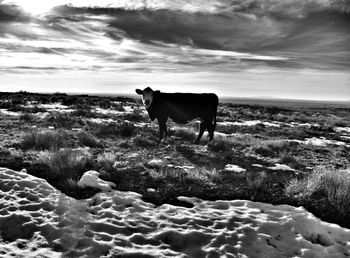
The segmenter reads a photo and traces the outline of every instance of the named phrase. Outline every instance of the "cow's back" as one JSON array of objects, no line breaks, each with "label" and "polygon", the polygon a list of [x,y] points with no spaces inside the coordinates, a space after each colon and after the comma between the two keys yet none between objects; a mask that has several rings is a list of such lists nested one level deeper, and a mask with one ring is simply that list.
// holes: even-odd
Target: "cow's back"
[{"label": "cow's back", "polygon": [[208,116],[208,119],[216,114],[216,110],[218,105],[218,98],[216,94],[210,93],[197,94],[193,93],[160,93],[158,101],[160,105],[170,118],[179,123],[185,123],[195,118],[199,117],[205,120]]}]

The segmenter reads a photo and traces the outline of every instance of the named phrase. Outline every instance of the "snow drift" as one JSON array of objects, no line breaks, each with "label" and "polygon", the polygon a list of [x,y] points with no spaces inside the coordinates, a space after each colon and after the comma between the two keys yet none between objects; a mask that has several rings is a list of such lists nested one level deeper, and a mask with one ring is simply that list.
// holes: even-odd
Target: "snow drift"
[{"label": "snow drift", "polygon": [[181,201],[191,202],[195,207],[188,208],[165,205],[158,207],[143,201],[138,193],[114,191],[110,193],[100,193],[87,200],[76,200],[66,196],[51,186],[44,180],[27,174],[24,170],[20,172],[0,167],[0,255],[23,257],[57,257],[63,255],[67,257],[191,257],[217,257],[225,255],[229,257],[344,257],[350,255],[350,230],[342,228],[336,225],[323,222],[302,208],[296,208],[285,205],[279,206],[242,200],[228,201],[206,201],[194,198],[180,197]]}]

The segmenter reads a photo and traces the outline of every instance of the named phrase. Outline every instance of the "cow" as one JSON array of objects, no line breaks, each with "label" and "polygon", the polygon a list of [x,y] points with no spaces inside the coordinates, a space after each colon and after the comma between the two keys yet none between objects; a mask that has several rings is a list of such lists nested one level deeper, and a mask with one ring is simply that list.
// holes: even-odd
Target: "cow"
[{"label": "cow", "polygon": [[158,90],[154,91],[149,87],[148,87],[143,90],[139,89],[135,90],[137,94],[142,95],[142,100],[151,120],[153,121],[157,118],[159,125],[159,142],[161,142],[163,138],[163,134],[167,137],[167,128],[166,123],[168,118],[171,118],[175,123],[185,124],[196,118],[201,120],[199,133],[195,141],[196,145],[199,142],[205,130],[207,129],[210,141],[213,139],[216,126],[216,117],[219,100],[217,95],[213,93],[203,93],[199,94],[193,93],[163,93]]}]

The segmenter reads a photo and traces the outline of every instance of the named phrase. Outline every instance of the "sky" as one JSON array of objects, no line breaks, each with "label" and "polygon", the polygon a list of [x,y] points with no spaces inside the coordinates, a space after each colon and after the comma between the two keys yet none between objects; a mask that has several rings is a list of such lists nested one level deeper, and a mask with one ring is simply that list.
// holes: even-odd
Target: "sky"
[{"label": "sky", "polygon": [[0,0],[0,91],[19,91],[109,94],[134,94],[134,89],[149,87],[168,92],[215,92],[221,97],[275,98],[350,101],[350,2],[342,0],[231,0],[141,0],[49,0]]}]

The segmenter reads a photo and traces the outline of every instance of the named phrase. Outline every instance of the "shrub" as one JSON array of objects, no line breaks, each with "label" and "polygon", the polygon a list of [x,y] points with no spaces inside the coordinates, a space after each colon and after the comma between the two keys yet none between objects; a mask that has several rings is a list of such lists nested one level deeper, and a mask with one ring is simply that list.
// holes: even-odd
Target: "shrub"
[{"label": "shrub", "polygon": [[91,111],[91,109],[86,109],[81,108],[77,109],[70,113],[71,116],[82,117],[90,118],[95,117],[96,117],[96,114]]},{"label": "shrub", "polygon": [[290,152],[283,152],[281,153],[280,154],[280,160],[279,162],[283,164],[286,164],[294,168],[299,169],[303,168],[303,165],[293,156],[292,156]]},{"label": "shrub", "polygon": [[115,154],[111,152],[105,152],[99,155],[98,156],[96,160],[97,160],[97,164],[96,165],[99,170],[103,170],[107,172],[113,172],[114,170],[114,165],[117,160],[118,156]]},{"label": "shrub", "polygon": [[125,110],[123,106],[123,103],[119,102],[111,102],[111,104],[110,102],[111,108],[115,109],[113,110],[124,112]]},{"label": "shrub", "polygon": [[155,137],[146,137],[143,135],[138,135],[133,139],[133,143],[137,146],[145,148],[154,147],[157,145],[157,138]]},{"label": "shrub", "polygon": [[129,113],[125,114],[124,119],[132,122],[147,122],[149,120],[148,117],[147,117],[143,115],[142,114],[140,110],[134,109],[132,113]]},{"label": "shrub", "polygon": [[105,152],[97,156],[97,161],[96,168],[100,171],[109,172],[109,174],[115,172],[119,169],[125,169],[129,167],[129,162],[122,157],[123,155],[122,153],[106,152]]},{"label": "shrub", "polygon": [[63,98],[62,99],[62,105],[64,105],[69,106],[78,104],[80,102],[78,97],[74,96],[67,96]]},{"label": "shrub", "polygon": [[111,108],[111,100],[109,99],[104,99],[98,102],[98,106],[104,109]]},{"label": "shrub", "polygon": [[253,148],[256,153],[266,157],[273,157],[277,156],[282,152],[289,151],[290,147],[290,146],[289,142],[282,140],[268,140],[264,141],[260,141],[260,145],[258,146],[253,146]]},{"label": "shrub", "polygon": [[22,122],[23,121],[28,122],[33,120],[34,119],[33,115],[32,115],[28,113],[23,113],[25,114],[21,114],[19,118]]},{"label": "shrub", "polygon": [[228,151],[232,149],[233,145],[231,142],[221,139],[217,139],[208,143],[208,150],[210,150],[216,152]]},{"label": "shrub", "polygon": [[100,147],[101,145],[100,141],[94,136],[92,134],[85,131],[81,131],[77,133],[77,136],[79,144],[85,146],[89,147],[94,148]]},{"label": "shrub", "polygon": [[117,130],[117,124],[115,123],[110,123],[106,124],[99,124],[96,130],[95,134],[99,137],[104,137],[112,135],[117,135],[118,131]]},{"label": "shrub", "polygon": [[310,201],[314,202],[320,200],[327,200],[330,204],[334,206],[343,214],[348,213],[350,208],[350,170],[338,170],[323,168],[318,168],[305,178],[301,179],[294,179],[290,182],[286,188],[286,194],[292,198],[297,199],[303,201]]},{"label": "shrub", "polygon": [[123,137],[129,137],[135,134],[136,130],[135,126],[131,123],[127,122],[124,122],[120,124],[113,123],[105,124],[98,125],[100,126],[96,129],[96,135],[99,137],[106,137],[111,135],[115,136],[116,135]]},{"label": "shrub", "polygon": [[71,128],[77,121],[76,119],[71,117],[69,114],[63,113],[53,113],[55,114],[51,114],[47,119],[47,121],[51,123],[56,127],[58,127]]},{"label": "shrub", "polygon": [[185,128],[175,128],[174,131],[174,135],[183,139],[193,141],[196,139],[196,133],[193,129]]},{"label": "shrub", "polygon": [[134,124],[126,122],[123,123],[117,126],[118,134],[119,135],[123,137],[129,137],[135,134],[135,128]]}]

